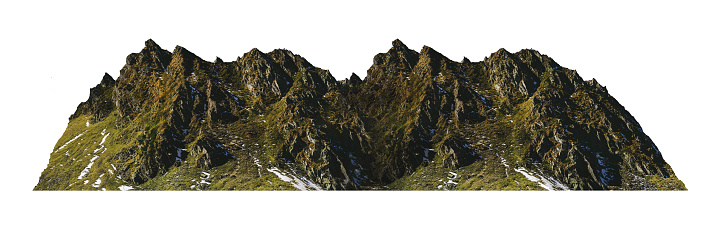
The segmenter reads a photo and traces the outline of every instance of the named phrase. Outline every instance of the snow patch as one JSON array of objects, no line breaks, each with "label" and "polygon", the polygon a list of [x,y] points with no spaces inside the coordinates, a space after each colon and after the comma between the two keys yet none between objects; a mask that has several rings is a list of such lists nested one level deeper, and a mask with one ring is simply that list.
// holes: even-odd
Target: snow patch
[{"label": "snow patch", "polygon": [[101,177],[105,174],[101,174],[98,178],[92,185],[92,187],[97,188],[100,186],[101,182]]},{"label": "snow patch", "polygon": [[[258,172],[259,176],[260,178],[261,176],[261,171],[262,165],[260,165],[259,161],[260,160],[255,157],[253,157],[249,152],[249,156],[253,158],[254,159],[254,163],[257,167]],[[242,146],[243,147],[245,144],[242,145]]]},{"label": "snow patch", "polygon": [[439,179],[440,182],[442,182],[442,184],[438,186],[438,189],[449,190],[449,188],[447,188],[451,185],[449,184],[458,185],[458,182],[453,181],[453,179],[456,179],[458,175],[457,173],[453,172],[449,171],[451,172],[446,172],[451,175],[452,175],[451,177],[449,176],[446,177],[446,179],[444,177]]},{"label": "snow patch", "polygon": [[89,171],[94,163],[94,161],[100,156],[94,156],[94,157],[90,159],[90,163],[83,169],[81,173],[78,177],[79,180],[86,176],[89,172]]},{"label": "snow patch", "polygon": [[[99,145],[103,146],[102,144],[104,143],[106,139],[109,135],[109,133],[104,135],[103,133],[100,134],[105,136],[103,138]],[[105,132],[105,130],[102,131]]]},{"label": "snow patch", "polygon": [[290,177],[283,173],[277,168],[275,167],[271,167],[273,168],[268,168],[267,171],[271,172],[277,175],[277,177],[283,181],[287,182],[291,184],[296,188],[303,191],[312,190],[322,190],[321,186],[318,185],[304,178],[300,178],[292,174],[288,174],[290,175]]},{"label": "snow patch", "polygon": [[537,174],[537,177],[526,169],[521,167],[519,168],[515,168],[514,170],[522,174],[529,180],[537,183],[543,188],[549,191],[562,190],[569,190],[569,188],[555,179],[548,177],[546,177],[542,174]]},{"label": "snow patch", "polygon": [[[498,155],[497,156],[501,159],[501,163],[505,166],[505,172],[507,177],[509,177],[508,170],[509,166],[506,162],[506,161],[507,160],[502,157]],[[490,144],[490,148],[492,145],[493,144]]]},{"label": "snow patch", "polygon": [[70,143],[77,139],[78,138],[84,134],[82,133],[80,134],[67,142],[55,151],[56,152],[57,152],[65,147]]},{"label": "snow patch", "polygon": [[527,179],[531,181],[536,182],[540,181],[540,179],[539,179],[528,172],[527,171],[526,169],[522,168],[515,168],[514,170],[524,175]]},{"label": "snow patch", "polygon": [[128,191],[133,189],[135,189],[131,186],[122,185],[118,187],[120,189],[118,190],[124,191]]}]

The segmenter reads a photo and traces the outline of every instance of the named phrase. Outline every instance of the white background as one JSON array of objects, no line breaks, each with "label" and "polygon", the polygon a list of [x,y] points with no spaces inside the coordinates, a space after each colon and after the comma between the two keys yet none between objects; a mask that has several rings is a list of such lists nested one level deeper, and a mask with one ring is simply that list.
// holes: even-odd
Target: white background
[{"label": "white background", "polygon": [[[710,238],[720,223],[719,173],[722,159],[720,153],[721,71],[723,52],[721,48],[721,6],[714,1],[607,1],[594,4],[575,1],[491,1],[486,3],[454,1],[362,1],[350,3],[307,1],[291,2],[254,1],[231,4],[211,1],[178,2],[120,1],[113,3],[49,1],[16,3],[6,0],[0,4],[0,142],[2,185],[0,232],[4,235],[26,238],[48,237],[75,238],[179,237],[183,238],[263,236],[367,239],[371,238],[514,237],[557,238]],[[483,192],[449,193],[372,192],[352,193],[63,193],[31,192],[48,161],[49,155],[78,104],[88,98],[89,89],[99,83],[105,71],[117,78],[128,54],[140,51],[149,37],[170,52],[178,44],[210,62],[217,56],[228,62],[256,47],[265,52],[285,47],[342,80],[355,72],[363,78],[375,54],[387,51],[397,37],[417,52],[426,44],[453,60],[480,61],[501,47],[513,52],[530,47],[555,59],[560,65],[577,70],[585,80],[595,78],[637,119],[690,191],[674,193],[609,192],[561,193],[515,193]]]}]

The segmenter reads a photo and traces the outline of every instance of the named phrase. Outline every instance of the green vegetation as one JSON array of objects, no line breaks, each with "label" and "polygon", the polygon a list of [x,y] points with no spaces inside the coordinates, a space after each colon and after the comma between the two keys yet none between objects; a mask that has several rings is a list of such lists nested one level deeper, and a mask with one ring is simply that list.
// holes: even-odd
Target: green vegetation
[{"label": "green vegetation", "polygon": [[633,117],[595,80],[583,81],[575,71],[561,67],[550,58],[528,49],[513,54],[501,49],[481,62],[453,62],[427,46],[417,53],[397,40],[388,52],[378,54],[363,81],[353,74],[352,79],[338,82],[325,70],[314,67],[303,58],[285,49],[264,53],[255,49],[232,62],[206,62],[180,46],[170,53],[149,40],[142,52],[129,55],[117,81],[106,75],[71,117],[67,129],[54,148],[48,166],[41,175],[36,190],[248,190],[354,190],[543,190],[547,189],[616,190],[686,190],[684,186]]}]

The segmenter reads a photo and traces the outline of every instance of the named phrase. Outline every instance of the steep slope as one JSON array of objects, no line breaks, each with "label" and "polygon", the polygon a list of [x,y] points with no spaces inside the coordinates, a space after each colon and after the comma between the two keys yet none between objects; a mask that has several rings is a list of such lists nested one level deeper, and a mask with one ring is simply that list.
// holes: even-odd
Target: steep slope
[{"label": "steep slope", "polygon": [[375,177],[385,183],[407,174],[411,174],[420,165],[436,157],[448,167],[457,167],[468,164],[476,160],[475,152],[463,146],[467,144],[456,131],[462,123],[482,121],[488,107],[484,99],[465,83],[464,73],[459,64],[451,61],[429,47],[425,47],[420,54],[411,50],[398,40],[395,40],[389,52],[375,56],[373,65],[369,70],[366,78],[350,96],[360,113],[365,113],[364,118],[373,131],[375,162]]},{"label": "steep slope", "polygon": [[178,45],[172,53],[162,49],[151,39],[140,52],[129,55],[118,79],[106,75],[71,117],[68,127],[51,154],[49,166],[42,173],[36,190],[199,190],[214,189],[223,190],[420,189],[555,190],[578,189],[626,189],[631,190],[686,189],[632,116],[595,80],[585,81],[574,71],[561,67],[550,58],[533,50],[523,50],[514,54],[501,49],[481,62],[452,61],[426,45],[419,53],[395,39],[390,50],[375,56],[364,81],[354,74],[348,79],[338,81],[329,73],[287,50],[279,49],[266,53],[254,49],[230,63],[219,59],[209,63]]}]

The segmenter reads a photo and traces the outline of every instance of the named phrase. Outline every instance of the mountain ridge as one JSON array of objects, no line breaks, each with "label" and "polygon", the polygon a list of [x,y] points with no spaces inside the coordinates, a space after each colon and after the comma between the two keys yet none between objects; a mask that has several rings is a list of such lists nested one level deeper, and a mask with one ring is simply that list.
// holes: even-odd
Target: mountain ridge
[{"label": "mountain ridge", "polygon": [[92,89],[88,100],[79,105],[40,178],[35,190],[123,190],[128,189],[167,190],[321,190],[380,189],[403,190],[564,190],[568,189],[647,190],[685,190],[654,144],[631,115],[594,79],[585,81],[575,71],[562,67],[549,57],[531,49],[524,49],[514,54],[502,48],[478,63],[466,59],[456,63],[426,45],[417,53],[396,38],[387,52],[376,54],[364,80],[354,74],[339,82],[328,71],[314,66],[302,57],[282,48],[264,53],[255,48],[230,63],[217,58],[210,63],[178,45],[169,53],[149,38],[141,52],[129,54],[117,80],[105,73],[100,84]]}]

